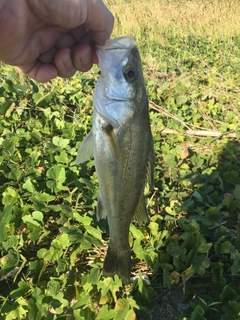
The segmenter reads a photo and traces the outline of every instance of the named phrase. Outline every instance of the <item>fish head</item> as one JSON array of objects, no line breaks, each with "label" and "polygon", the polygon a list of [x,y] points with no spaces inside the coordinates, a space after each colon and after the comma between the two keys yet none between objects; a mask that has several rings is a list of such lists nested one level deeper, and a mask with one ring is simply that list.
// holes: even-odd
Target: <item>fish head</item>
[{"label": "fish head", "polygon": [[115,128],[125,125],[133,116],[136,110],[138,103],[145,92],[144,80],[143,79],[140,55],[133,37],[129,36],[127,37],[122,37],[111,40],[107,40],[105,46],[97,46],[97,53],[101,74],[97,83],[94,94],[94,100],[95,110],[103,117],[106,122],[110,124]]}]

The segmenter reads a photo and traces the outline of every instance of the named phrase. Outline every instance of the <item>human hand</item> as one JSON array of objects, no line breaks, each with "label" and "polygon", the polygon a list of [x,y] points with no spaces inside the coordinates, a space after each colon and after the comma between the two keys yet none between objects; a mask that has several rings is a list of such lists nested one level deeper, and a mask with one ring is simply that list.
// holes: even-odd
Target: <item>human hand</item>
[{"label": "human hand", "polygon": [[66,78],[71,77],[78,70],[84,72],[90,70],[93,63],[97,63],[97,59],[94,47],[94,43],[103,45],[110,36],[112,31],[114,20],[112,14],[103,3],[102,0],[40,0],[0,0],[0,61],[15,66],[30,77],[40,82],[46,82],[58,76]]}]

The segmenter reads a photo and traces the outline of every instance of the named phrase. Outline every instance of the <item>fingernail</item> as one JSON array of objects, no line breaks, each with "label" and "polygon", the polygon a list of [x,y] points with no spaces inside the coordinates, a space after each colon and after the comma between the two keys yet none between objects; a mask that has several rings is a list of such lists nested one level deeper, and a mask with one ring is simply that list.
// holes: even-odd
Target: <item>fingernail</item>
[{"label": "fingernail", "polygon": [[73,66],[71,59],[68,57],[67,56],[65,60],[63,60],[63,64],[67,69],[71,69]]},{"label": "fingernail", "polygon": [[84,55],[80,57],[80,60],[82,65],[88,65],[91,61],[91,52],[87,51]]}]

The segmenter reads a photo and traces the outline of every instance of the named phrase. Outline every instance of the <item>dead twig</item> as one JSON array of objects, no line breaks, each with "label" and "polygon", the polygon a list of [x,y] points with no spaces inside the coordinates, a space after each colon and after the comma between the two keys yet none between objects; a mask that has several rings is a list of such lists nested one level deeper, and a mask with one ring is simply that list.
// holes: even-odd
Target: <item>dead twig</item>
[{"label": "dead twig", "polygon": [[[208,130],[189,130],[191,129],[184,131],[184,135],[193,136],[212,137],[222,137],[232,138],[236,138],[236,133],[223,133],[218,131]],[[161,134],[171,134],[180,135],[181,133],[176,130],[166,128],[161,131]]]}]

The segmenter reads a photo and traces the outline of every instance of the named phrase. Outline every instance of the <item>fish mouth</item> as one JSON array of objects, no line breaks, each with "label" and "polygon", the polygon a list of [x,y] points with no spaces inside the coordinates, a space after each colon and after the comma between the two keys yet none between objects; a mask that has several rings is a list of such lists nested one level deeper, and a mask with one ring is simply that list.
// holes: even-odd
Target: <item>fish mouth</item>
[{"label": "fish mouth", "polygon": [[124,37],[119,37],[112,40],[108,39],[108,41],[107,39],[104,46],[98,45],[96,45],[97,49],[112,50],[118,50],[120,49],[127,50],[125,49],[130,50],[136,45],[134,38],[131,36],[122,36]]},{"label": "fish mouth", "polygon": [[110,96],[104,95],[104,99],[105,98],[108,100],[112,101],[125,102],[129,100],[130,99],[125,99],[116,97],[112,97]]},{"label": "fish mouth", "polygon": [[103,46],[99,45],[96,45],[96,51],[98,58],[99,62],[99,66],[102,72],[104,72],[104,70],[108,70],[112,68],[114,68],[120,64],[121,62],[131,50],[132,48],[136,47],[135,39],[131,36],[125,36],[127,37],[122,37],[116,38],[112,40],[107,40]]}]

